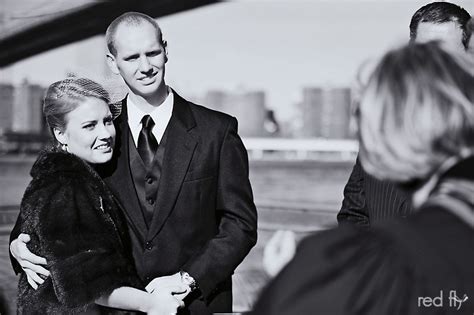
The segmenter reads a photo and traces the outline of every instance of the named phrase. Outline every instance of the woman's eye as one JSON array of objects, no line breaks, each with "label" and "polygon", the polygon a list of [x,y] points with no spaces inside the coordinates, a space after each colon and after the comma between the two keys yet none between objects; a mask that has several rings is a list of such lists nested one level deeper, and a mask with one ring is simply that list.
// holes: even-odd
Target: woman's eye
[{"label": "woman's eye", "polygon": [[108,117],[104,119],[104,124],[107,125],[112,125],[113,123],[113,119],[112,117]]}]

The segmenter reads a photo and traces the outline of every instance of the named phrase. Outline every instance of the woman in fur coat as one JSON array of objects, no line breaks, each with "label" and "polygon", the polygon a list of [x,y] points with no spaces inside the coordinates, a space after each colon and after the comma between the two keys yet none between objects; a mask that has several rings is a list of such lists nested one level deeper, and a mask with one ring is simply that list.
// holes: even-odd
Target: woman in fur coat
[{"label": "woman in fur coat", "polygon": [[47,122],[54,136],[55,148],[41,152],[30,173],[33,178],[24,195],[17,224],[18,232],[30,235],[29,249],[39,256],[45,257],[50,274],[36,290],[30,285],[27,274],[23,271],[19,281],[18,314],[52,314],[99,313],[101,308],[97,304],[120,309],[141,311],[150,314],[174,314],[181,303],[170,292],[180,292],[182,288],[167,288],[151,294],[145,292],[136,273],[128,246],[127,227],[118,204],[105,184],[94,170],[94,165],[107,162],[111,159],[114,145],[115,131],[110,110],[108,93],[98,84],[86,78],[70,78],[51,84],[46,94],[43,111]]}]

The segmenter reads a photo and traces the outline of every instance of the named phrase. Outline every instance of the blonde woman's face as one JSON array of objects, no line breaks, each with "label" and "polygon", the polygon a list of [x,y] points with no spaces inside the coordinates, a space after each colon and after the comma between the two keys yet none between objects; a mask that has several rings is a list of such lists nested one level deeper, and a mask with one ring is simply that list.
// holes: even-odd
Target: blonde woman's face
[{"label": "blonde woman's face", "polygon": [[67,145],[67,151],[90,163],[95,164],[105,163],[112,158],[115,136],[116,133],[114,128],[112,115],[106,102],[97,98],[90,97],[83,100],[78,107],[66,115],[67,122],[65,130],[62,132],[55,131],[56,137],[60,143]]}]

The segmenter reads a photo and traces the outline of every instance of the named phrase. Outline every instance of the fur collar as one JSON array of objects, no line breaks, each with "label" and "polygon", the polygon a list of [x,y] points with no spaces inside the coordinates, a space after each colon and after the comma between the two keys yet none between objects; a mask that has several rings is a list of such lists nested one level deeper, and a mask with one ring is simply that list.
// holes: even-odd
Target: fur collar
[{"label": "fur collar", "polygon": [[92,166],[80,158],[73,154],[55,149],[47,149],[42,151],[41,151],[31,170],[30,174],[34,178],[46,176],[57,175],[57,173],[62,173],[66,172],[71,173],[77,173],[77,176],[101,180],[101,179]]}]

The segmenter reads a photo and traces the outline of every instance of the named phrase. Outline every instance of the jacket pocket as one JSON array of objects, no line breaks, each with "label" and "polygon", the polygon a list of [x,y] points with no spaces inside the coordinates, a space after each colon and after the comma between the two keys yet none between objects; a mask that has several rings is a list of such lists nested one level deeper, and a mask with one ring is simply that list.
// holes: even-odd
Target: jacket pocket
[{"label": "jacket pocket", "polygon": [[212,171],[205,169],[196,169],[194,170],[188,171],[185,176],[183,182],[186,182],[199,180],[210,179],[214,177],[215,177],[214,171],[213,173]]}]

